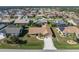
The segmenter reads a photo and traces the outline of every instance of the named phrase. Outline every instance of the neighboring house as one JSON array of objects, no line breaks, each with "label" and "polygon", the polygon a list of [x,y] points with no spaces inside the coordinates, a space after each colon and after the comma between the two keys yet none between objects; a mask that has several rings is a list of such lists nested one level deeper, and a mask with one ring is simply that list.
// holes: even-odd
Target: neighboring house
[{"label": "neighboring house", "polygon": [[59,30],[62,34],[63,32],[63,35],[72,34],[72,33],[79,34],[79,28],[73,26],[70,26],[66,27],[59,27],[58,31]]},{"label": "neighboring house", "polygon": [[33,27],[29,28],[28,34],[31,35],[44,35],[42,36],[48,35],[52,35],[52,33],[49,27],[45,24],[46,25],[44,25],[41,27]]},{"label": "neighboring house", "polygon": [[72,19],[68,19],[67,22],[73,25],[77,25]]},{"label": "neighboring house", "polygon": [[4,29],[7,25],[5,24],[0,24],[0,30]]},{"label": "neighboring house", "polygon": [[0,20],[1,23],[10,23],[14,22],[14,19],[4,19]]},{"label": "neighboring house", "polygon": [[77,25],[79,25],[79,19],[74,19],[73,22]]},{"label": "neighboring house", "polygon": [[20,17],[13,22],[16,24],[29,24],[30,20],[31,19],[25,18],[23,18],[22,16]]},{"label": "neighboring house", "polygon": [[65,22],[62,20],[56,20],[54,21],[53,19],[52,24],[56,24],[58,26],[67,26]]},{"label": "neighboring house", "polygon": [[40,18],[38,17],[43,17],[45,15],[43,14],[39,13],[41,14],[36,14],[36,17]]},{"label": "neighboring house", "polygon": [[19,36],[21,31],[21,28],[14,27],[10,26],[9,28],[9,26],[4,29],[5,30],[5,34],[16,35],[14,36]]},{"label": "neighboring house", "polygon": [[35,20],[34,19],[34,23],[38,25],[42,25],[47,23],[48,22],[47,19],[43,18]]},{"label": "neighboring house", "polygon": [[29,13],[26,15],[30,18],[34,17],[34,14],[30,13]]},{"label": "neighboring house", "polygon": [[4,17],[0,18],[0,23],[11,23],[15,20],[13,19],[11,19],[10,16],[2,16]]},{"label": "neighboring house", "polygon": [[51,13],[47,15],[47,18],[53,18],[55,16]]}]

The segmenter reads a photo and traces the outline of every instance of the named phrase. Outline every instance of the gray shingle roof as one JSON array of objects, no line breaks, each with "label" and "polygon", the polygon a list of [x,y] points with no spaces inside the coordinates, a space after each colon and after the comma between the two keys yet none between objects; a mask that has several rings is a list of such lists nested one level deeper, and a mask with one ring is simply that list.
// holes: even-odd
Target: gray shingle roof
[{"label": "gray shingle roof", "polygon": [[20,33],[20,29],[22,28],[12,27],[8,27],[6,28],[5,29],[6,33],[9,33],[12,34],[10,33],[14,34],[12,33],[16,34],[14,33],[19,34]]}]

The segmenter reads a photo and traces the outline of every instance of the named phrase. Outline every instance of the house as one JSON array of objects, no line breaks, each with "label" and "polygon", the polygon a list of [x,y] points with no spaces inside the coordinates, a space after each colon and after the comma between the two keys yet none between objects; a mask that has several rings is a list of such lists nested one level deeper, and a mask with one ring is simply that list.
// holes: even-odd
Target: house
[{"label": "house", "polygon": [[73,26],[70,26],[66,27],[59,27],[59,29],[58,30],[64,35],[75,33],[75,34],[79,34],[79,28]]},{"label": "house", "polygon": [[75,19],[75,20],[72,21],[77,25],[79,25],[79,19]]},{"label": "house", "polygon": [[22,17],[24,16],[19,16],[21,17],[17,17],[19,18],[15,20],[14,23],[17,24],[29,24],[30,20],[31,19],[25,18]]},{"label": "house", "polygon": [[7,15],[0,18],[0,23],[11,23],[15,20],[13,19],[11,19],[9,15]]},{"label": "house", "polygon": [[14,19],[2,19],[0,22],[3,23],[10,23],[14,22]]},{"label": "house", "polygon": [[65,24],[67,23],[62,20],[56,20],[54,21],[53,19],[52,24],[56,24],[58,26],[68,26]]},{"label": "house", "polygon": [[27,15],[30,19],[31,18],[35,17],[35,15],[31,13],[27,13]]},{"label": "house", "polygon": [[46,24],[48,22],[47,19],[43,18],[38,18],[40,19],[34,20],[34,22],[35,24],[40,25]]},{"label": "house", "polygon": [[1,30],[7,26],[6,24],[0,24],[0,30]]},{"label": "house", "polygon": [[43,13],[42,13],[35,14],[37,15],[35,16],[39,18],[44,16],[44,14]]},{"label": "house", "polygon": [[46,25],[44,25],[41,27],[33,27],[29,28],[28,34],[31,35],[41,35],[45,36],[48,35],[52,35],[52,33],[49,27],[45,24]]},{"label": "house", "polygon": [[55,15],[52,13],[51,13],[47,15],[47,18],[53,18]]},{"label": "house", "polygon": [[4,29],[5,33],[5,34],[16,35],[14,36],[19,36],[20,32],[21,32],[21,28],[18,28],[14,26],[9,26]]},{"label": "house", "polygon": [[65,19],[68,23],[75,26],[76,25],[77,25],[74,21],[73,19]]}]

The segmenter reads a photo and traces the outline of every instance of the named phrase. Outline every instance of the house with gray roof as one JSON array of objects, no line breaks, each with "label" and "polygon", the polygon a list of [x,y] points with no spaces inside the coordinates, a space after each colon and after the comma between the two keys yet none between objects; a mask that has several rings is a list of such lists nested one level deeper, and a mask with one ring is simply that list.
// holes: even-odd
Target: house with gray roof
[{"label": "house with gray roof", "polygon": [[65,22],[61,19],[59,20],[57,20],[51,21],[51,23],[56,25],[59,26],[67,26],[66,22]]},{"label": "house with gray roof", "polygon": [[14,26],[9,26],[4,29],[5,33],[5,34],[16,35],[14,36],[19,36],[21,32],[21,28],[18,28]]}]

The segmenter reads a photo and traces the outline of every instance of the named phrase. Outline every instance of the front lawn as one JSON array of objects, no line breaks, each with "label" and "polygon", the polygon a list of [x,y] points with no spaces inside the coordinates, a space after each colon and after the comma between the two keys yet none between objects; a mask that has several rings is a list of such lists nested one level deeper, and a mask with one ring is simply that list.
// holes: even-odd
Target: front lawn
[{"label": "front lawn", "polygon": [[58,49],[79,49],[79,43],[77,44],[69,44],[68,45],[67,40],[76,40],[75,37],[75,35],[73,34],[70,35],[65,37],[60,37],[59,33],[57,32],[56,28],[53,28],[54,32],[56,36],[53,40],[54,42],[55,47]]},{"label": "front lawn", "polygon": [[32,37],[28,37],[27,35],[22,39],[26,39],[27,40],[27,44],[22,44],[21,46],[20,44],[21,48],[32,49],[42,49],[44,45],[44,44],[43,40],[39,40],[34,37],[30,36]]},{"label": "front lawn", "polygon": [[23,44],[12,44],[4,43],[0,43],[0,48],[3,49],[43,49],[44,44],[43,41],[44,40],[39,40],[34,37],[30,37],[26,35],[23,37],[21,37],[22,39],[27,41],[27,43]]}]

